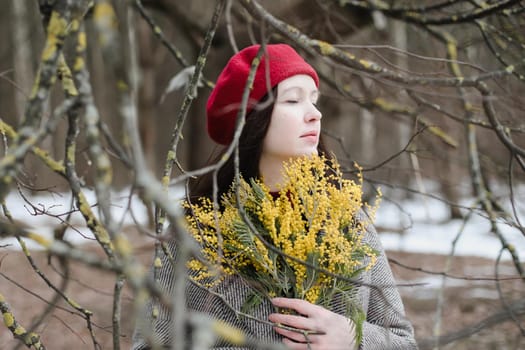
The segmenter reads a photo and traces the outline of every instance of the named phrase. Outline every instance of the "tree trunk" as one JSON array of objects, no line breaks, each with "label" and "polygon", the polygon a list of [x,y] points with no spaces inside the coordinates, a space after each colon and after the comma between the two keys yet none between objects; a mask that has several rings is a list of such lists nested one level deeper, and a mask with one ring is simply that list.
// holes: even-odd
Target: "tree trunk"
[{"label": "tree trunk", "polygon": [[16,114],[19,118],[23,112],[27,97],[31,88],[33,73],[33,69],[31,64],[32,52],[30,44],[29,27],[30,23],[26,1],[12,1],[13,28],[13,55],[14,81],[16,85],[16,92],[14,101]]}]

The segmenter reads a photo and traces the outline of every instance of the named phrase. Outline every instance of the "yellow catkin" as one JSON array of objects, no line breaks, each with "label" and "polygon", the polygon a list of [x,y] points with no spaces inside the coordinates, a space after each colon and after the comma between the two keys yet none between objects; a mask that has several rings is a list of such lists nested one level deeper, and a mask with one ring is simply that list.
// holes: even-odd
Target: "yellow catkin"
[{"label": "yellow catkin", "polygon": [[118,80],[116,86],[117,84],[117,89],[122,92],[125,92],[129,90],[129,86],[128,85],[125,81],[121,80]]},{"label": "yellow catkin", "polygon": [[41,158],[50,169],[56,172],[61,174],[65,173],[65,168],[63,164],[51,158],[51,157],[48,152],[37,147],[34,147],[32,150],[34,154]]},{"label": "yellow catkin", "polygon": [[215,333],[220,337],[230,342],[234,345],[243,345],[245,342],[245,337],[244,332],[223,322],[219,321],[214,321],[212,324],[212,328]]},{"label": "yellow catkin", "polygon": [[50,18],[47,30],[47,37],[46,44],[42,53],[42,60],[48,60],[56,54],[57,50],[57,46],[61,44],[64,37],[66,33],[67,27],[67,23],[66,19],[61,16],[59,12],[53,11]]},{"label": "yellow catkin", "polygon": [[101,1],[96,5],[93,12],[95,21],[99,21],[101,22],[108,23],[112,28],[116,28],[116,15],[114,10],[110,3],[108,2]]},{"label": "yellow catkin", "polygon": [[320,47],[321,54],[327,56],[333,54],[335,51],[335,49],[332,45],[328,43],[323,41],[319,41],[318,43],[319,49]]},{"label": "yellow catkin", "polygon": [[26,333],[26,332],[25,328],[19,325],[18,325],[13,332],[16,335],[20,336]]},{"label": "yellow catkin", "polygon": [[15,321],[14,317],[11,312],[6,312],[3,314],[4,324],[7,325],[5,326],[9,328],[13,326]]},{"label": "yellow catkin", "polygon": [[75,62],[74,60],[73,70],[77,72],[83,70],[85,66],[85,62],[83,58],[81,57],[76,57]]},{"label": "yellow catkin", "polygon": [[87,46],[87,40],[86,33],[82,31],[78,33],[76,50],[78,51],[76,52],[81,52],[85,50]]},{"label": "yellow catkin", "polygon": [[123,257],[127,257],[131,255],[133,251],[133,248],[130,242],[123,234],[119,234],[115,239],[114,244],[114,246],[119,254]]},{"label": "yellow catkin", "polygon": [[359,63],[366,69],[367,69],[371,68],[372,64],[372,62],[367,60],[361,59],[360,58]]},{"label": "yellow catkin", "polygon": [[41,245],[42,247],[47,248],[51,246],[52,242],[52,240],[50,240],[38,234],[29,232],[27,236],[34,241]]}]

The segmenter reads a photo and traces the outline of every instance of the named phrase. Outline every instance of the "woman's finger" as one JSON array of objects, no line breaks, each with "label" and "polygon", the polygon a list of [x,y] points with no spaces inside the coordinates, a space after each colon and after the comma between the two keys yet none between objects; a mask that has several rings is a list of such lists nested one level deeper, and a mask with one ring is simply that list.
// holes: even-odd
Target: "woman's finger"
[{"label": "woman's finger", "polygon": [[307,301],[299,299],[287,298],[278,297],[271,300],[273,305],[281,308],[285,308],[292,309],[301,314],[307,316],[311,316],[319,312],[319,309],[324,309],[317,305],[312,304]]},{"label": "woman's finger", "polygon": [[281,324],[287,326],[303,330],[314,331],[319,332],[323,330],[316,328],[315,320],[302,316],[298,315],[280,314],[275,313],[269,315],[269,320],[277,324]]},{"label": "woman's finger", "polygon": [[285,339],[284,337],[283,342],[286,346],[288,348],[292,350],[312,350],[315,348],[313,344],[302,343],[300,342],[296,342],[286,338]]},{"label": "woman's finger", "polygon": [[[312,304],[304,300],[287,298],[273,298],[272,303],[278,307],[294,310],[301,315],[282,314],[274,313],[269,316],[270,321],[283,326],[281,327],[275,327],[275,331],[283,336],[283,341],[289,348],[294,350],[305,349],[313,350],[328,349],[352,349],[356,346],[355,339],[355,325],[351,320],[317,305]],[[295,333],[293,329],[286,329],[286,326],[296,328],[300,331]],[[308,332],[306,337],[301,331]]]},{"label": "woman's finger", "polygon": [[307,331],[303,332],[300,331],[287,329],[279,326],[275,326],[274,329],[275,331],[284,337],[300,343],[314,343],[318,342],[320,335],[313,333]]}]

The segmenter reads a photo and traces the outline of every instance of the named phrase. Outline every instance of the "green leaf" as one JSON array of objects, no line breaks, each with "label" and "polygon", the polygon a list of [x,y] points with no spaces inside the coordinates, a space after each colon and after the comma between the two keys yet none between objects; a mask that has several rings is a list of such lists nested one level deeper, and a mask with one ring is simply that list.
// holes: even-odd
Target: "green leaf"
[{"label": "green leaf", "polygon": [[244,302],[241,308],[241,312],[247,314],[248,314],[261,304],[263,300],[263,298],[260,293],[256,292],[257,291],[252,291],[247,297]]},{"label": "green leaf", "polygon": [[252,189],[255,196],[255,200],[259,203],[266,199],[267,197],[265,192],[259,183],[252,178],[250,180],[250,184]]},{"label": "green leaf", "polygon": [[[310,289],[315,283],[317,280],[319,276],[319,272],[316,268],[307,267],[306,272],[306,278],[303,284],[303,290],[306,291]],[[319,251],[316,251],[308,253],[306,261],[309,265],[312,265],[316,267],[319,267],[319,259],[320,255]]]}]

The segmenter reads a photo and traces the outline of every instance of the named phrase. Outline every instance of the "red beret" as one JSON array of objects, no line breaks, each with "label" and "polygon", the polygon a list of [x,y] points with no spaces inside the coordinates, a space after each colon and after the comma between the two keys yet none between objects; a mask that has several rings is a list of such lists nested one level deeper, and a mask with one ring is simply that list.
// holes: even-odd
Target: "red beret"
[{"label": "red beret", "polygon": [[[231,58],[219,76],[207,102],[207,127],[208,133],[213,140],[220,144],[227,145],[232,141],[238,112],[241,104],[242,97],[253,60],[257,55],[260,45],[254,45],[243,49]],[[291,47],[285,44],[266,45],[266,50],[257,69],[246,112],[248,114],[262,97],[269,93],[266,81],[266,64],[269,68],[270,88],[274,87],[282,81],[294,75],[305,74],[313,78],[317,87],[319,86],[319,79],[315,70]]]}]

